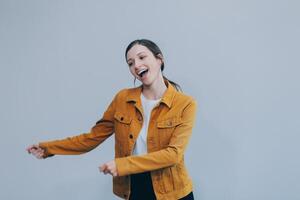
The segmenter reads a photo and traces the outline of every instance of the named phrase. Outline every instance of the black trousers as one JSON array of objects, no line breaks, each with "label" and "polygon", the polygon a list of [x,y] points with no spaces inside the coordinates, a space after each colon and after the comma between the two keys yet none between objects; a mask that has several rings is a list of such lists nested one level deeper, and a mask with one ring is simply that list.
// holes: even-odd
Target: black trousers
[{"label": "black trousers", "polygon": [[[131,194],[129,200],[156,200],[155,194],[153,188],[150,172],[145,172],[143,173],[135,174],[131,175]],[[193,191],[186,196],[178,200],[194,200],[193,193]]]}]

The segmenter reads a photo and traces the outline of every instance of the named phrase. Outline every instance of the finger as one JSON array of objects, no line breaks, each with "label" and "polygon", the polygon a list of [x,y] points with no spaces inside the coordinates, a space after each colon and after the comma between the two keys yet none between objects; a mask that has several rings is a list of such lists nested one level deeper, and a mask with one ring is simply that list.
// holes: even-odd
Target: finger
[{"label": "finger", "polygon": [[117,174],[118,173],[114,172],[109,173],[114,177],[118,176],[117,175]]},{"label": "finger", "polygon": [[39,158],[42,158],[43,154],[42,152],[39,152],[38,155]]},{"label": "finger", "polygon": [[37,153],[37,150],[33,149],[31,149],[31,153],[34,155],[38,154]]},{"label": "finger", "polygon": [[33,155],[38,158],[41,156],[41,153],[37,152],[36,151]]},{"label": "finger", "polygon": [[105,172],[106,170],[106,174],[111,174],[111,170],[108,168],[106,168]]},{"label": "finger", "polygon": [[41,153],[38,157],[38,159],[43,159],[43,155]]},{"label": "finger", "polygon": [[100,172],[103,172],[103,174],[106,169],[106,165],[104,163],[103,165],[99,167]]},{"label": "finger", "polygon": [[111,172],[115,172],[115,169],[113,165],[109,165],[111,166],[108,166],[108,170]]},{"label": "finger", "polygon": [[33,145],[29,146],[27,149],[28,153],[31,153],[33,149],[34,150],[35,149]]},{"label": "finger", "polygon": [[104,169],[103,166],[100,166],[99,168],[100,172],[103,172]]},{"label": "finger", "polygon": [[104,168],[100,168],[100,172],[104,173],[105,171],[105,169]]},{"label": "finger", "polygon": [[114,171],[111,169],[108,170],[111,175],[113,176]]},{"label": "finger", "polygon": [[38,149],[37,150],[38,153],[43,153],[43,149],[40,148]]},{"label": "finger", "polygon": [[37,153],[41,152],[39,151],[41,150],[35,148],[31,150]]},{"label": "finger", "polygon": [[37,158],[38,158],[39,154],[36,152],[32,154]]},{"label": "finger", "polygon": [[39,146],[37,145],[33,145],[32,144],[31,149],[35,149],[35,150],[39,149]]},{"label": "finger", "polygon": [[109,168],[106,166],[104,170],[104,172],[109,173]]},{"label": "finger", "polygon": [[101,167],[102,172],[103,171],[107,170],[108,167],[107,164],[103,164]]},{"label": "finger", "polygon": [[113,176],[115,176],[116,172],[115,170],[111,169],[110,168],[109,173]]},{"label": "finger", "polygon": [[115,171],[114,169],[110,168],[108,170],[111,175],[113,175]]},{"label": "finger", "polygon": [[27,149],[29,153],[33,153],[31,152],[36,151],[40,149],[42,149],[37,145],[32,145],[27,148]]},{"label": "finger", "polygon": [[109,174],[113,176],[113,174],[110,170]]},{"label": "finger", "polygon": [[35,153],[38,154],[40,153],[40,150],[39,149],[35,149]]},{"label": "finger", "polygon": [[29,154],[30,152],[30,148],[31,150],[32,145],[28,147],[27,146],[26,150]]}]

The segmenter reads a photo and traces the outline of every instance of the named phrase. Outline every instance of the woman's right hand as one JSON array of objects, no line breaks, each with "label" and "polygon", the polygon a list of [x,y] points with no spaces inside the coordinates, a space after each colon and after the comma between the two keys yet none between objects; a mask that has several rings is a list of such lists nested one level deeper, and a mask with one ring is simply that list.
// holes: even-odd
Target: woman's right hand
[{"label": "woman's right hand", "polygon": [[35,144],[33,145],[32,145],[26,148],[26,149],[29,154],[33,154],[36,158],[40,159],[44,159],[45,150],[40,147],[38,146],[40,145]]}]

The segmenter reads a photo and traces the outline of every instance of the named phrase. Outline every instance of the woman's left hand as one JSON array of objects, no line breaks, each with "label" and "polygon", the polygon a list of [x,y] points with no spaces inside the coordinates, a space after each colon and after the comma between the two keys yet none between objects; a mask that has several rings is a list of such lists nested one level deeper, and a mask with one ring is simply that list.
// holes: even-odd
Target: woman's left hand
[{"label": "woman's left hand", "polygon": [[115,161],[113,160],[111,161],[110,161],[106,163],[99,167],[100,172],[104,172],[102,173],[106,174],[108,173],[115,177],[119,175],[118,174]]}]

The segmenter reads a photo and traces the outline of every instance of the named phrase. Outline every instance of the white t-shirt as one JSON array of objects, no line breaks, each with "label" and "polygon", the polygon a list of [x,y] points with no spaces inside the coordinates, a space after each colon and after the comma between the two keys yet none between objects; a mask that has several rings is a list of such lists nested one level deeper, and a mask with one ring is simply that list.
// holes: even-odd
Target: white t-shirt
[{"label": "white t-shirt", "polygon": [[154,107],[159,103],[161,99],[153,100],[151,100],[147,99],[141,92],[141,101],[144,113],[144,117],[142,129],[141,130],[136,141],[135,146],[133,151],[133,155],[139,155],[146,154],[147,152],[147,139],[148,127],[151,115],[151,112]]}]

